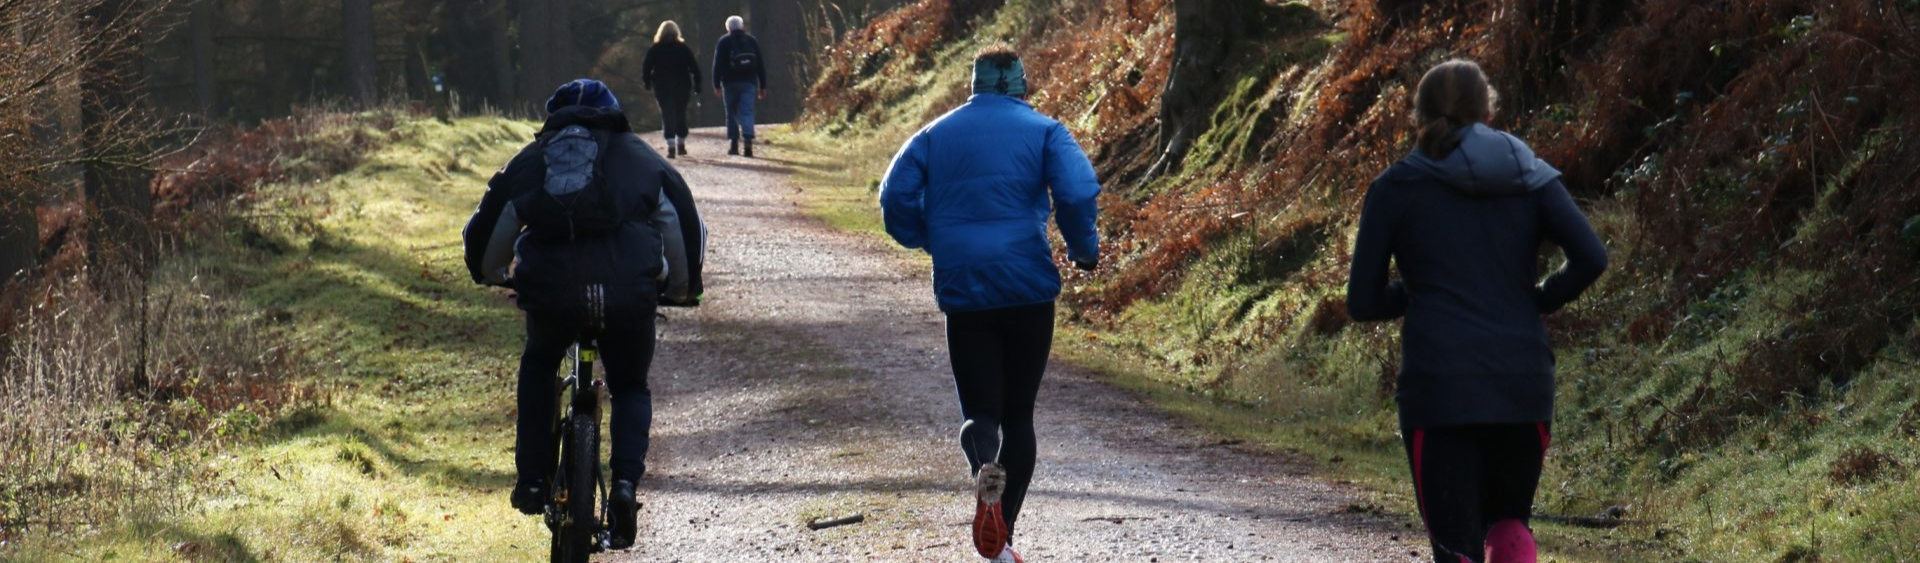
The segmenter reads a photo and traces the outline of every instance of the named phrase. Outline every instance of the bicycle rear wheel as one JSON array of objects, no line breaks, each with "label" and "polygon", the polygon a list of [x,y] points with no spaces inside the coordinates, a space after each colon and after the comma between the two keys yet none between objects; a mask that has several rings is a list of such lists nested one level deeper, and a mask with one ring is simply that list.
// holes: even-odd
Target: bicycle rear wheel
[{"label": "bicycle rear wheel", "polygon": [[597,419],[588,413],[576,412],[568,425],[562,456],[567,469],[564,476],[566,496],[565,511],[566,517],[554,536],[553,562],[558,563],[587,563],[589,555],[596,552],[600,523],[595,510],[599,503],[596,497],[599,441]]}]

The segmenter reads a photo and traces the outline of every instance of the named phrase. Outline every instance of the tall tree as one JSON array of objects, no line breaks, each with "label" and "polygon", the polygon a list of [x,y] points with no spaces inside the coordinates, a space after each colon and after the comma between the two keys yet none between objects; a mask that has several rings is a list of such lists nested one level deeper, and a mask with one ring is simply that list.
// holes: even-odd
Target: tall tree
[{"label": "tall tree", "polygon": [[214,36],[214,0],[194,0],[190,8],[189,27],[195,99],[198,111],[207,118],[212,118],[218,110]]},{"label": "tall tree", "polygon": [[403,0],[401,7],[404,41],[404,77],[410,98],[418,100],[432,100],[436,97],[431,80],[429,64],[429,46],[432,39],[433,15],[437,2],[430,0]]},{"label": "tall tree", "polygon": [[124,265],[142,273],[148,265],[153,243],[150,228],[153,207],[149,187],[151,175],[141,161],[150,150],[145,144],[150,133],[133,121],[138,114],[139,61],[141,0],[104,0],[83,14],[83,28],[90,42],[88,61],[81,73],[81,124],[84,147],[88,157],[83,174],[84,196],[92,213],[87,236],[90,260],[97,266]]},{"label": "tall tree", "polygon": [[762,49],[767,67],[768,96],[764,103],[764,110],[759,112],[767,123],[787,122],[797,117],[801,104],[801,89],[799,85],[799,72],[804,61],[804,47],[802,32],[804,24],[798,0],[752,0],[750,8],[754,18],[753,27]]},{"label": "tall tree", "polygon": [[[267,117],[290,114],[292,105],[297,102],[302,88],[307,86],[309,74],[304,66],[297,64],[292,55],[295,38],[291,37],[290,30],[294,28],[284,10],[282,0],[254,0],[257,4],[252,28],[258,39],[263,57],[264,76],[260,77],[266,97],[263,108]],[[216,0],[201,0],[202,3],[212,3]]]},{"label": "tall tree", "polygon": [[364,106],[369,106],[377,102],[378,90],[376,79],[377,73],[373,12],[370,0],[342,0],[342,12],[346,89],[356,102]]},{"label": "tall tree", "polygon": [[566,81],[580,76],[584,65],[573,43],[569,0],[520,0],[520,97],[538,114],[547,94]]},{"label": "tall tree", "polygon": [[515,74],[512,62],[512,47],[510,35],[512,19],[507,0],[489,0],[488,5],[487,21],[492,40],[490,51],[493,75],[495,79],[491,103],[496,107],[510,107],[515,97]]},{"label": "tall tree", "polygon": [[556,75],[550,65],[552,40],[552,0],[519,0],[519,70],[520,84],[518,89],[522,100],[513,106],[519,108],[538,108],[541,101],[539,97],[542,93],[550,91],[555,85],[552,77]]}]

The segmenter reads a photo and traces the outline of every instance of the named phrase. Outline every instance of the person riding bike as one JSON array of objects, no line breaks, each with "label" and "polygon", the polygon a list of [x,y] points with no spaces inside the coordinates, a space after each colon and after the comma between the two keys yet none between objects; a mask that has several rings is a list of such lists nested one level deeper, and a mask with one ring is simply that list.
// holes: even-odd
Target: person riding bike
[{"label": "person riding bike", "polygon": [[881,185],[879,198],[886,230],[903,247],[925,249],[934,262],[933,285],[939,307],[945,314],[951,366],[963,418],[959,443],[975,479],[973,542],[978,555],[999,563],[1021,563],[1010,542],[1038,461],[1034,409],[1051,348],[1056,300],[1063,286],[1045,223],[1054,214],[1074,267],[1091,271],[1098,265],[1097,198],[1102,188],[1087,155],[1063,124],[1034,110],[1026,101],[1027,81],[1019,55],[1003,43],[976,53],[970,100],[920,130],[898,151]]},{"label": "person riding bike", "polygon": [[633,544],[637,506],[634,486],[644,473],[653,411],[646,379],[656,344],[656,306],[698,306],[702,296],[701,272],[707,232],[682,176],[634,133],[614,94],[600,81],[579,78],[560,87],[545,104],[549,116],[537,136],[494,176],[463,233],[466,262],[474,282],[516,289],[518,306],[526,313],[527,339],[519,370],[516,457],[517,483],[509,500],[525,514],[540,514],[551,492],[546,478],[554,472],[554,437],[549,426],[556,415],[557,371],[568,348],[581,339],[597,339],[611,398],[611,544],[618,549]]}]

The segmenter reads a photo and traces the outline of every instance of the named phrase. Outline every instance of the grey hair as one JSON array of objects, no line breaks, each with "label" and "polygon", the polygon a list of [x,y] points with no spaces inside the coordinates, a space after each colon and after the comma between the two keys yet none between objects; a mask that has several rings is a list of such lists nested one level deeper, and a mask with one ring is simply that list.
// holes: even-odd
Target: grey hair
[{"label": "grey hair", "polygon": [[745,28],[744,19],[740,16],[735,15],[728,17],[725,24],[728,31],[740,31]]}]

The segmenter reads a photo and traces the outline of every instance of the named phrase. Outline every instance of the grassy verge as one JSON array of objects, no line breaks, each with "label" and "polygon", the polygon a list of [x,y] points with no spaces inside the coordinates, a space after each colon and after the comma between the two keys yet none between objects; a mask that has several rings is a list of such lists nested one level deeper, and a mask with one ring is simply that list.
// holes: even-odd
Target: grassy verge
[{"label": "grassy verge", "polygon": [[259,212],[285,220],[256,222],[196,251],[189,259],[252,309],[286,320],[274,337],[285,342],[310,342],[304,356],[330,391],[323,404],[280,416],[251,440],[237,442],[196,465],[197,499],[178,511],[138,514],[65,541],[36,541],[0,552],[0,559],[14,561],[502,561],[534,558],[545,549],[545,532],[534,519],[514,514],[503,500],[512,480],[513,371],[519,336],[519,316],[502,294],[475,289],[467,279],[460,257],[459,230],[489,175],[533,134],[531,124],[479,117],[450,123],[407,119],[396,124],[395,141],[378,149],[353,170],[324,180],[266,187],[257,194]]}]

